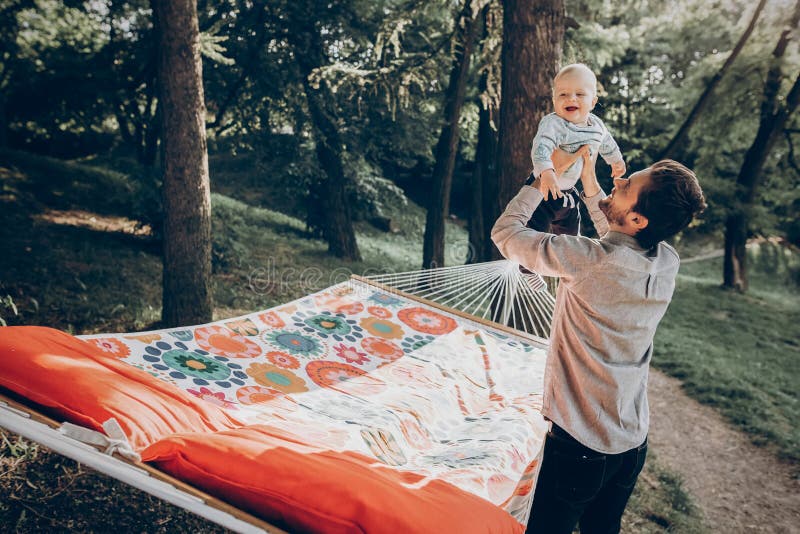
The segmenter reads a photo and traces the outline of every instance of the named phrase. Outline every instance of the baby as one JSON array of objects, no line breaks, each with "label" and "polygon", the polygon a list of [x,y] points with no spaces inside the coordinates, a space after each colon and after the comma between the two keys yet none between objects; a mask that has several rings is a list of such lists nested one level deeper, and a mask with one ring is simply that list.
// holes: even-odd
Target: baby
[{"label": "baby", "polygon": [[[574,187],[580,176],[583,165],[581,155],[586,151],[599,154],[611,167],[613,177],[622,177],[626,171],[625,162],[617,144],[600,119],[591,113],[597,101],[597,82],[594,74],[585,64],[570,64],[561,69],[553,80],[553,95],[554,113],[548,114],[541,120],[532,144],[531,156],[533,161],[532,179],[540,176],[544,191],[544,201],[534,212],[528,226],[540,231],[562,234],[578,235],[580,227],[580,213],[577,205],[578,193]],[[569,154],[553,161],[553,152],[557,147]]]}]

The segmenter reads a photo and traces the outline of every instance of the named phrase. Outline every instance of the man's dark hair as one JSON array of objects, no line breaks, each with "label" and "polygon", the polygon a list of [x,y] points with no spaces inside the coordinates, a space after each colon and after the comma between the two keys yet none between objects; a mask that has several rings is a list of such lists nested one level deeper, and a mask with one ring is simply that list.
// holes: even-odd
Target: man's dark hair
[{"label": "man's dark hair", "polygon": [[693,171],[673,160],[661,160],[653,165],[650,170],[650,183],[640,191],[636,205],[631,209],[647,217],[649,224],[635,235],[640,245],[649,249],[663,240],[673,236],[689,225],[693,218],[705,209],[706,205],[702,190]]}]

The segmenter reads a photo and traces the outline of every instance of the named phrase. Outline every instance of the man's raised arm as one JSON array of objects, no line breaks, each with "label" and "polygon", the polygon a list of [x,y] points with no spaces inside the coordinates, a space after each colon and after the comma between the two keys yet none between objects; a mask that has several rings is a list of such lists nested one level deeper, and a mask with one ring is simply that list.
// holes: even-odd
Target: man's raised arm
[{"label": "man's raised arm", "polygon": [[[581,180],[583,188],[583,199],[598,235],[601,237],[607,233],[609,229],[608,221],[604,213],[600,210],[598,202],[606,196],[599,184],[596,176],[595,167],[597,158],[597,154],[591,155],[588,149],[583,151],[582,155],[584,162],[581,174]],[[589,147],[583,146],[581,150]]]}]

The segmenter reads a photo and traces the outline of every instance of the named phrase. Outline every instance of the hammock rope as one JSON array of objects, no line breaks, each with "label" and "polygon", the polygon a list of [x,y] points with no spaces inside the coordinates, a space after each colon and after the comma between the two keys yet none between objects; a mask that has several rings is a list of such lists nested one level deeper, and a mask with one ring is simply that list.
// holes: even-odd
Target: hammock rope
[{"label": "hammock rope", "polygon": [[549,338],[551,321],[555,302],[542,277],[535,273],[521,271],[518,264],[507,260],[499,260],[491,262],[453,266],[416,271],[375,275],[365,278],[389,287],[483,319],[504,325],[545,339]]}]

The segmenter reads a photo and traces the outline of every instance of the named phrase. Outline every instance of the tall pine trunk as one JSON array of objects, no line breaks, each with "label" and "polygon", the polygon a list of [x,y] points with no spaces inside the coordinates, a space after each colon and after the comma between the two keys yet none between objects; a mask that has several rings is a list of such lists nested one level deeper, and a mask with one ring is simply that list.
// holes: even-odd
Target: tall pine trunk
[{"label": "tall pine trunk", "polygon": [[319,183],[311,185],[322,190],[312,192],[311,198],[319,198],[319,208],[323,215],[322,233],[332,255],[354,261],[360,261],[361,257],[357,242],[347,195],[348,178],[345,172],[343,160],[344,146],[339,130],[335,111],[329,103],[333,101],[334,97],[325,80],[320,80],[316,88],[309,78],[313,71],[327,63],[324,50],[326,45],[315,25],[315,21],[310,19],[302,2],[289,6],[290,20],[295,30],[286,36],[292,47],[302,81],[311,122],[313,126],[317,157],[326,177]]},{"label": "tall pine trunk", "polygon": [[[551,110],[551,83],[560,65],[565,27],[564,0],[504,0],[502,60],[502,95],[501,99],[498,152],[498,177],[494,197],[495,201],[490,218],[493,223],[509,201],[518,191],[532,168],[530,153],[532,141],[541,118]],[[493,247],[493,258],[500,258],[499,252]]]},{"label": "tall pine trunk", "polygon": [[473,0],[465,0],[464,6],[456,23],[456,30],[453,43],[454,54],[444,106],[444,122],[436,148],[432,196],[427,210],[423,249],[423,268],[444,267],[445,219],[449,213],[450,196],[454,169],[459,140],[459,120],[463,103],[470,62],[479,24],[473,12]]},{"label": "tall pine trunk", "polygon": [[[491,105],[485,105],[479,97],[479,122],[474,171],[471,177],[469,222],[468,226],[470,251],[468,262],[473,263],[491,260],[492,243],[490,233],[494,221],[485,214],[492,213],[491,207],[493,203],[490,196],[496,177],[495,159],[497,147],[497,134],[492,125],[493,121],[492,116],[496,111]],[[488,73],[482,73],[479,85],[479,91],[483,94],[488,83]]]},{"label": "tall pine trunk", "polygon": [[191,0],[152,0],[153,10],[157,21],[159,45],[158,75],[163,125],[163,190],[164,218],[163,297],[162,322],[165,327],[209,322],[212,318],[210,189],[205,126],[205,110],[202,79],[202,69],[196,3]]},{"label": "tall pine trunk", "polygon": [[795,31],[800,21],[800,0],[798,0],[792,17],[782,33],[774,50],[770,67],[765,82],[759,125],[754,141],[746,153],[742,166],[737,177],[735,190],[736,202],[732,211],[726,220],[723,271],[723,286],[745,292],[749,284],[747,273],[746,244],[750,214],[765,161],[778,136],[782,133],[788,119],[797,107],[800,96],[800,74],[795,80],[782,105],[778,95],[783,78],[781,64],[792,32]]}]

